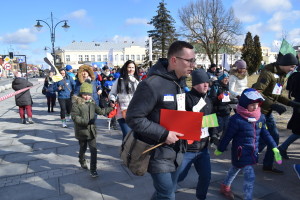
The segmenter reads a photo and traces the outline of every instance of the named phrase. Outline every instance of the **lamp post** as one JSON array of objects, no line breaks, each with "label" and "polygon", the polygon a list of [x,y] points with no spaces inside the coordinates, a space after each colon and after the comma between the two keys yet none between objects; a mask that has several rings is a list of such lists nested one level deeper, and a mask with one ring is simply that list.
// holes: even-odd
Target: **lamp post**
[{"label": "lamp post", "polygon": [[42,20],[37,20],[36,19],[37,23],[35,26],[39,32],[43,26],[42,24],[41,26],[41,22],[45,23],[49,28],[50,29],[50,33],[52,46],[52,53],[51,53],[53,57],[54,66],[56,66],[56,58],[54,45],[55,43],[55,31],[58,24],[63,23],[65,24],[61,27],[64,28],[66,30],[70,27],[67,23],[67,20],[62,20],[58,22],[54,25],[53,22],[53,15],[51,11],[51,24],[49,25],[46,21]]}]

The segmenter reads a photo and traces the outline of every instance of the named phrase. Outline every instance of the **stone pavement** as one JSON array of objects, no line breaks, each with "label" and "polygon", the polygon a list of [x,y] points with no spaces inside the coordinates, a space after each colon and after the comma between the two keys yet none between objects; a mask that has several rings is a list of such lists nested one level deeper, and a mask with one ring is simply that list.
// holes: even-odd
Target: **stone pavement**
[{"label": "stone pavement", "polygon": [[[121,142],[121,131],[107,130],[107,118],[101,117],[97,120],[98,132],[98,178],[91,178],[88,171],[80,168],[78,161],[78,143],[74,136],[73,123],[69,122],[69,128],[61,128],[58,105],[57,105],[54,113],[47,113],[45,97],[41,94],[42,82],[33,79],[35,87],[31,89],[33,100],[33,118],[36,124],[20,124],[18,109],[15,105],[14,97],[0,102],[0,200],[69,200],[73,199],[121,200],[149,200],[154,190],[149,173],[142,177],[133,176],[122,164],[119,158],[119,149]],[[262,172],[261,165],[255,166],[256,178],[254,193],[254,199],[275,200],[294,200],[300,198],[300,181],[295,174],[291,164],[300,163],[298,141],[289,148],[291,157],[289,161],[284,160],[282,166],[275,166],[285,170],[285,175],[276,175]],[[207,199],[212,200],[224,199],[219,192],[220,184],[230,166],[230,150],[217,158],[213,154],[211,159],[212,167],[212,178]],[[197,174],[192,166],[187,178],[180,184],[180,188],[176,194],[176,200],[195,200],[195,188],[197,181]],[[241,172],[234,182],[232,187],[237,199],[242,199],[243,176]],[[281,129],[281,142],[289,135],[289,131]],[[0,93],[0,97],[14,91],[10,89]],[[276,116],[279,120],[279,125],[284,117],[289,119],[289,115],[280,118]]]}]

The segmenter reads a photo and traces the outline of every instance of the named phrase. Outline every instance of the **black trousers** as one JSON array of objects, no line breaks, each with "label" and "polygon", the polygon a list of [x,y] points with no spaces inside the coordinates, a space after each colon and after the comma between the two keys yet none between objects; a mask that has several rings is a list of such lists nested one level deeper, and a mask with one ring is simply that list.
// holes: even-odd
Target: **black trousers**
[{"label": "black trousers", "polygon": [[69,116],[71,111],[72,106],[72,102],[70,97],[69,99],[58,99],[58,101],[60,105],[60,115],[61,119],[65,119],[66,115],[66,112]]},{"label": "black trousers", "polygon": [[91,155],[90,166],[90,170],[92,170],[92,171],[97,169],[97,149],[96,138],[88,140],[79,140],[80,149],[79,152],[79,162],[84,161],[85,159],[85,153],[87,149],[87,145],[89,145],[89,147]]},{"label": "black trousers", "polygon": [[47,100],[48,112],[50,112],[50,107],[51,109],[52,111],[54,106],[55,106],[56,98],[57,97],[47,97]]}]

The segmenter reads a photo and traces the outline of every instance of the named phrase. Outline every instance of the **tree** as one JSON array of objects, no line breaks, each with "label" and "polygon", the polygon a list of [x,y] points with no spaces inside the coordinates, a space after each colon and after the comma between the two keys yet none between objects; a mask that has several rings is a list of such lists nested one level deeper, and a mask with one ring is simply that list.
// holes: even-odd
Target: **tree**
[{"label": "tree", "polygon": [[248,72],[249,74],[253,74],[254,73],[258,70],[262,63],[261,63],[263,59],[262,54],[261,44],[260,41],[259,36],[255,35],[254,40],[254,44],[253,42],[254,47],[253,56],[253,65],[251,71],[249,69]]},{"label": "tree", "polygon": [[[166,9],[166,3],[162,0],[159,4],[157,12],[157,15],[153,17],[149,23],[150,24],[154,26],[153,30],[148,31],[148,36],[153,38],[152,39],[152,43],[153,55],[157,55],[162,58],[166,58],[168,49],[171,44],[175,41],[177,40],[178,34],[176,34],[176,30],[174,26],[175,21],[169,13],[171,12]],[[147,43],[147,48],[149,45],[147,41]]]},{"label": "tree", "polygon": [[235,17],[233,9],[231,7],[227,12],[224,8],[221,0],[200,0],[193,2],[179,10],[179,16],[183,25],[182,29],[183,31],[183,36],[187,37],[192,43],[198,43],[208,56],[210,62],[218,64],[218,54],[220,49],[226,49],[226,47],[231,46],[235,43],[236,36],[240,34],[241,22]]}]

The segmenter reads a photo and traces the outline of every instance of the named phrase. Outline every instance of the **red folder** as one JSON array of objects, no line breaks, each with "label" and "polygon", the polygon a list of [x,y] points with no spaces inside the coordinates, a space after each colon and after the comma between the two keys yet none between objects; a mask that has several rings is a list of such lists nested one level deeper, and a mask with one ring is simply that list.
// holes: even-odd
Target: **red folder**
[{"label": "red folder", "polygon": [[184,134],[184,136],[180,137],[180,139],[191,140],[195,140],[200,141],[201,131],[203,113],[200,112],[182,111],[163,109],[161,109],[160,122],[160,124],[168,130],[173,131]]}]

